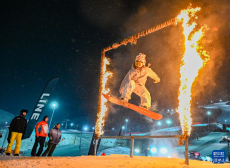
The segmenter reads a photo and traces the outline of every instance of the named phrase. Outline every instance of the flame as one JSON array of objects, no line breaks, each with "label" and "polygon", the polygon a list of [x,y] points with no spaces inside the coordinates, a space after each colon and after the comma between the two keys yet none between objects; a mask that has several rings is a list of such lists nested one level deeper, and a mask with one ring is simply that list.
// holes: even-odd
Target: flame
[{"label": "flame", "polygon": [[198,7],[196,8],[191,8],[191,6],[186,10],[182,10],[181,12],[177,17],[177,21],[182,23],[185,45],[185,50],[183,54],[182,61],[180,69],[180,82],[179,95],[178,97],[179,101],[179,105],[177,109],[177,111],[179,114],[180,121],[182,129],[182,135],[186,136],[190,136],[191,130],[192,120],[190,111],[191,105],[191,99],[192,101],[191,94],[192,96],[191,89],[193,84],[195,80],[198,75],[199,71],[205,64],[209,59],[210,58],[206,51],[199,45],[201,40],[204,35],[204,33],[206,28],[207,27],[203,26],[198,31],[196,27],[197,25],[196,21],[191,21],[192,18],[194,20],[199,18],[194,14],[202,9]]},{"label": "flame", "polygon": [[111,72],[107,70],[107,66],[110,65],[110,59],[105,57],[104,58],[102,62],[102,74],[101,89],[100,98],[100,102],[99,104],[100,108],[99,112],[97,116],[96,126],[95,127],[95,133],[98,137],[99,136],[104,134],[103,127],[105,123],[105,119],[104,118],[106,113],[108,109],[106,105],[107,99],[103,97],[102,93],[107,94],[110,92],[110,89],[107,87],[106,86],[108,79],[112,77],[112,72]]}]

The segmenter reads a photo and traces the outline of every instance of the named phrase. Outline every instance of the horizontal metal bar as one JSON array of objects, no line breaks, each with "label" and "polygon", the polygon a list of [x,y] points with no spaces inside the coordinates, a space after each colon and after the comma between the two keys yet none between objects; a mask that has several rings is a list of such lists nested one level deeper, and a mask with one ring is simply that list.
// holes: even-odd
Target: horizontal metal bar
[{"label": "horizontal metal bar", "polygon": [[106,52],[110,50],[115,49],[123,45],[127,45],[128,43],[135,44],[137,43],[137,39],[138,39],[152,33],[157,31],[161,29],[171,25],[174,24],[176,25],[177,21],[177,18],[173,18],[163,23],[149,29],[141,32],[125,39],[117,43],[114,43],[113,45],[103,49],[104,52]]},{"label": "horizontal metal bar", "polygon": [[156,138],[179,138],[182,136],[180,135],[163,135],[161,136],[107,136],[97,137],[97,139],[141,139]]}]

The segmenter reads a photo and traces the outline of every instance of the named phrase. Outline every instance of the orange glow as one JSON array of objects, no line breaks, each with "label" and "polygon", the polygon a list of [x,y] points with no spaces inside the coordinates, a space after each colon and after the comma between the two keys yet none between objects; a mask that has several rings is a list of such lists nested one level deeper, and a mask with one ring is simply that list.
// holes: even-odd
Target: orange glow
[{"label": "orange glow", "polygon": [[102,74],[103,79],[101,84],[102,84],[101,88],[102,88],[100,95],[100,100],[101,98],[100,105],[100,110],[97,116],[97,118],[95,130],[95,134],[98,136],[102,135],[104,134],[103,127],[105,123],[105,119],[104,118],[106,113],[108,109],[106,105],[107,100],[102,94],[102,93],[107,94],[110,92],[110,89],[107,87],[106,86],[108,79],[112,77],[112,72],[110,72],[107,70],[107,66],[110,65],[110,61],[109,59],[105,57],[103,61]]},{"label": "orange glow", "polygon": [[[177,17],[178,22],[182,22],[183,31],[185,44],[184,48],[185,48],[181,62],[180,73],[180,82],[179,95],[178,97],[179,101],[179,105],[177,109],[177,111],[179,114],[180,121],[182,129],[182,134],[186,136],[190,136],[191,130],[192,120],[190,111],[191,105],[192,96],[191,89],[193,84],[195,80],[198,75],[199,71],[205,64],[209,59],[209,55],[207,53],[202,47],[198,45],[203,36],[204,36],[205,26],[204,26],[197,30],[197,23],[194,21],[189,20],[192,19],[194,20],[199,18],[195,15],[199,10],[200,12],[201,8],[192,8],[190,7],[186,10],[182,10],[181,12]],[[204,55],[203,59],[200,57]]]}]

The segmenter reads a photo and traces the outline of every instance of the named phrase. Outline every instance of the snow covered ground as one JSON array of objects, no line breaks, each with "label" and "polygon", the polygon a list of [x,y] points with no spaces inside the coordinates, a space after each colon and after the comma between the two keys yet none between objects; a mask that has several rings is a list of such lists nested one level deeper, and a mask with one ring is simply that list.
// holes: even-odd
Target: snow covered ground
[{"label": "snow covered ground", "polygon": [[[59,143],[52,156],[77,156],[88,155],[89,147],[91,142],[92,136],[92,132],[83,132],[82,135],[80,131],[72,130],[62,130],[63,136],[65,140]],[[151,156],[166,157],[170,156],[171,157],[183,158],[184,152],[184,146],[177,147],[178,139],[162,139],[140,140],[136,139],[134,145],[134,155],[144,156],[144,150],[146,150],[148,146],[149,148],[156,147],[158,152],[155,154],[150,153]],[[212,156],[212,150],[225,150],[227,154],[227,143],[218,143],[222,138],[222,136],[226,136],[230,137],[230,133],[222,132],[212,132],[207,135],[198,139],[200,140],[195,140],[189,141],[189,151],[195,151],[200,152],[202,156]],[[106,155],[117,154],[122,154],[129,155],[130,151],[130,142],[124,140],[120,146],[116,144],[117,140],[115,139],[108,139],[110,140],[103,139],[100,146],[98,151],[98,155],[101,155],[102,151],[106,153]],[[30,138],[22,141],[21,151],[24,151],[24,156],[29,156],[34,143],[35,136],[34,131]],[[163,132],[170,129],[169,134],[174,134],[173,131],[178,129],[175,126],[170,128],[162,129]],[[167,147],[168,153],[166,154],[160,154],[159,150],[163,147]],[[149,134],[159,135],[162,134],[157,131],[150,132]],[[0,147],[2,147],[2,144],[5,138],[0,138]],[[2,131],[3,136],[5,136],[7,128]],[[7,147],[7,142],[5,142],[4,147]],[[135,149],[140,151],[135,153]]]},{"label": "snow covered ground", "polygon": [[135,156],[132,158],[126,155],[111,155],[109,156],[91,156],[69,157],[12,157],[7,156],[3,157],[0,157],[0,167],[3,168],[54,168],[58,167],[65,168],[106,168],[110,167],[115,168],[169,168],[229,168],[230,164],[225,163],[220,165],[209,162],[189,160],[189,166],[185,165],[184,159],[170,158],[150,157],[140,156]]},{"label": "snow covered ground", "polygon": [[[91,132],[83,132],[81,135],[81,131],[71,130],[62,130],[62,137],[66,138],[64,139],[66,140],[61,141],[56,148],[53,154],[53,156],[77,156],[88,155],[88,153],[93,133]],[[22,139],[21,147],[20,151],[24,151],[24,156],[30,156],[31,151],[35,140],[35,132],[33,132],[30,138],[23,140]],[[100,150],[102,150],[113,147],[116,141],[115,139],[109,140],[103,139],[100,146]],[[1,132],[3,134],[3,138],[0,138],[0,147],[2,147],[6,148],[8,143],[6,139],[4,145],[3,144],[7,131],[8,128],[3,128],[2,127]],[[14,149],[16,141],[15,143],[14,141],[13,149]],[[43,152],[45,150],[45,146],[44,148]]]},{"label": "snow covered ground", "polygon": [[[215,150],[225,150],[226,156],[227,158],[227,152],[228,154],[227,147],[227,143],[220,143],[221,140],[223,136],[227,136],[230,137],[230,133],[228,132],[212,132],[207,135],[198,139],[199,140],[193,140],[190,142],[189,143],[189,151],[195,151],[199,152],[202,156],[207,156],[212,157],[212,151]],[[180,154],[184,153],[184,146],[180,146],[176,148]]]}]

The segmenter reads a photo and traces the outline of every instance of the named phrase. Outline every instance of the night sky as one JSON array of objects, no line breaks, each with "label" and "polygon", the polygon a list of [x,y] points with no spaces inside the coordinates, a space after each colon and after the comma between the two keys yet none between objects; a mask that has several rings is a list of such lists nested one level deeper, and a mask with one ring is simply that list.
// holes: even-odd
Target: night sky
[{"label": "night sky", "polygon": [[[49,102],[55,101],[59,104],[54,117],[55,122],[61,122],[65,119],[84,118],[84,122],[93,125],[96,119],[98,95],[100,66],[100,52],[104,48],[127,37],[166,21],[178,15],[182,9],[186,9],[191,1],[194,7],[201,6],[202,10],[199,14],[199,24],[207,24],[209,28],[205,37],[208,42],[205,46],[211,57],[210,61],[202,72],[197,83],[193,88],[194,92],[194,102],[201,104],[207,104],[211,101],[228,100],[230,96],[229,79],[230,66],[229,49],[230,26],[229,19],[230,2],[226,0],[186,1],[175,0],[169,1],[158,0],[128,1],[120,0],[108,1],[82,0],[70,1],[37,1],[24,3],[16,1],[1,2],[0,9],[0,54],[1,58],[0,75],[0,108],[17,115],[23,107],[29,110],[29,117],[43,88],[48,80],[59,75],[60,79]],[[146,86],[150,91],[153,101],[157,101],[160,108],[177,108],[177,94],[179,86],[179,67],[181,55],[182,33],[179,26],[171,26],[139,40],[137,45],[122,47],[105,54],[112,59],[111,69],[114,73],[114,78],[109,82],[113,95],[118,97],[119,84],[131,66],[137,54],[141,52],[146,53],[148,62],[152,64],[151,68],[161,77],[161,83],[154,85],[148,81]],[[133,112],[122,113],[116,112],[116,106],[111,106],[111,114],[109,118],[115,122],[120,118],[132,117]],[[43,115],[51,115],[52,108],[47,106]],[[138,103],[137,99],[134,95],[133,103]]]}]

